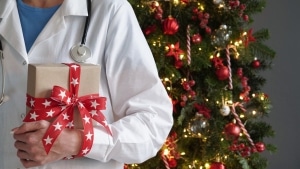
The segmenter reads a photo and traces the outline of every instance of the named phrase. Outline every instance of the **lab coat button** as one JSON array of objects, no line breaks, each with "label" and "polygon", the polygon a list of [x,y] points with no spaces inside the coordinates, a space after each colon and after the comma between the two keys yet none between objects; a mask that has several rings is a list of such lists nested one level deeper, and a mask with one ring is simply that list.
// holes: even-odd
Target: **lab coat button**
[{"label": "lab coat button", "polygon": [[23,65],[27,65],[27,62],[25,61],[23,61]]}]

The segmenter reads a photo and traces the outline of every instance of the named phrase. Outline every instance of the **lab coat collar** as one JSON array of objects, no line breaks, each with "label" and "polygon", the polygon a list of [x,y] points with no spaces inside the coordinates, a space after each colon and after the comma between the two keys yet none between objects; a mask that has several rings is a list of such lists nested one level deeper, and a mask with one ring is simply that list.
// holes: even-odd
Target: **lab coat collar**
[{"label": "lab coat collar", "polygon": [[64,0],[63,4],[61,6],[58,10],[49,21],[34,43],[29,52],[28,55],[30,55],[32,50],[40,43],[46,40],[55,35],[66,28],[65,21],[65,17],[73,15],[74,16],[84,16],[84,17],[88,15],[87,8],[87,4],[85,0]]},{"label": "lab coat collar", "polygon": [[[78,15],[87,16],[88,13],[87,12],[86,4],[87,4],[86,0],[64,0],[62,7],[63,9],[61,15],[63,16],[74,15]],[[1,0],[0,3],[0,21],[8,15],[12,9],[16,4],[16,0]]]},{"label": "lab coat collar", "polygon": [[[16,0],[0,0],[0,35],[27,61],[27,54],[25,46],[24,41],[22,30],[19,19],[18,11],[16,5]],[[31,50],[42,41],[46,40],[56,34],[62,30],[66,28],[65,23],[65,16],[69,16],[73,15],[78,16],[87,16],[88,14],[86,6],[87,6],[86,0],[64,0],[64,1],[60,8],[54,15],[52,19],[47,23],[54,26],[46,26],[45,28],[38,37],[32,47]],[[30,50],[29,53],[30,55]]]},{"label": "lab coat collar", "polygon": [[82,16],[86,16],[88,15],[87,8],[87,1],[85,0],[64,0],[64,1],[61,7],[63,9],[61,10],[62,14],[60,15],[65,16],[75,15]]},{"label": "lab coat collar", "polygon": [[27,55],[26,53],[26,49],[24,44],[24,40],[19,18],[18,11],[16,7],[16,1],[14,0],[2,0],[0,3],[0,34],[2,38],[0,39],[2,40],[4,39],[8,43],[21,55],[25,57]]},{"label": "lab coat collar", "polygon": [[3,0],[1,1],[0,2],[0,23],[3,17],[4,18],[9,12],[7,11],[10,11],[13,6],[14,5],[10,5],[14,2],[10,0]]}]

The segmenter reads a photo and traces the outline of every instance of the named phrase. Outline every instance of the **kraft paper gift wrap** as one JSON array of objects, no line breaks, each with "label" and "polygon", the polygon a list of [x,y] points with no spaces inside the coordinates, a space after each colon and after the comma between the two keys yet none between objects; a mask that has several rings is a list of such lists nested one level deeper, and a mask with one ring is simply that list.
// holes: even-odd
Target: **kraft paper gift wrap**
[{"label": "kraft paper gift wrap", "polygon": [[[27,94],[35,98],[50,98],[53,86],[59,86],[69,90],[69,66],[62,64],[58,63],[56,64],[28,64],[28,75],[27,90]],[[79,89],[78,92],[78,97],[91,94],[99,93],[100,69],[100,65],[86,64],[78,64],[81,68]],[[82,128],[82,125],[79,113],[75,110],[74,117],[74,124],[76,128]],[[27,106],[27,113],[30,109]]]}]

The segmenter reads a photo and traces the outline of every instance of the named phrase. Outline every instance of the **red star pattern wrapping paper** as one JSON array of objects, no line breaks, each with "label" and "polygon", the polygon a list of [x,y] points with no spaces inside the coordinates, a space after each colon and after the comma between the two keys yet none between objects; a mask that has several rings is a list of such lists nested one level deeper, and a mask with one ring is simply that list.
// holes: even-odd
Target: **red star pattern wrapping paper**
[{"label": "red star pattern wrapping paper", "polygon": [[[28,112],[23,121],[28,122],[43,120],[51,121],[51,124],[45,134],[42,141],[46,152],[48,153],[56,139],[64,128],[82,128],[84,133],[83,143],[80,151],[77,156],[84,156],[90,151],[93,144],[93,120],[99,123],[105,127],[109,134],[112,134],[110,129],[101,110],[105,110],[106,106],[106,98],[99,96],[100,67],[96,65],[86,64],[77,64],[74,63],[70,64],[30,64],[28,67],[28,75],[27,98],[26,104],[27,106]],[[69,159],[74,157],[65,157]]]}]

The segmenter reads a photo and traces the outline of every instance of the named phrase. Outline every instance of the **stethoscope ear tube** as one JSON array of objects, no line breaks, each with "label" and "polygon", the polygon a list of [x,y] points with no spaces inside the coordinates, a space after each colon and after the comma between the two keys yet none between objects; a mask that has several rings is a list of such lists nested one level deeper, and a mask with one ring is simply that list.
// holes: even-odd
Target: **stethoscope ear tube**
[{"label": "stethoscope ear tube", "polygon": [[87,7],[88,15],[86,19],[85,24],[84,30],[81,42],[81,45],[85,45],[86,41],[87,34],[89,27],[91,15],[91,0],[87,0]]}]

